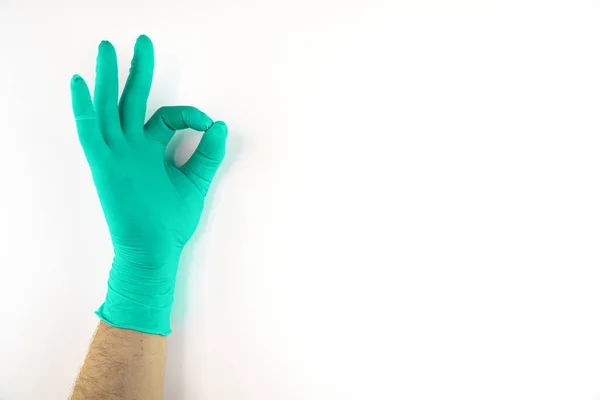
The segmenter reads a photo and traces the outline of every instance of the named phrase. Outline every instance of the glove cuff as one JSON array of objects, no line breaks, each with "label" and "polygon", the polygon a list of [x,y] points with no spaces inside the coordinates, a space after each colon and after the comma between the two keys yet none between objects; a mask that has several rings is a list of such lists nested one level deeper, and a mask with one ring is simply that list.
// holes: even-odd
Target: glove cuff
[{"label": "glove cuff", "polygon": [[115,256],[108,283],[108,288],[105,301],[95,313],[102,320],[112,326],[165,336],[171,333],[170,324],[170,317],[174,294],[175,278],[179,257],[164,265],[158,266],[133,266],[129,263],[123,265]]}]

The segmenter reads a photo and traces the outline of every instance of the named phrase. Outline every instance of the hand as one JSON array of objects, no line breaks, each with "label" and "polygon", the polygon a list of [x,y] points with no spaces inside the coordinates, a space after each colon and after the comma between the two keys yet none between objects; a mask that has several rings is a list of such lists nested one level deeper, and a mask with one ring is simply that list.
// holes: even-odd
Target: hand
[{"label": "hand", "polygon": [[[178,263],[181,251],[197,227],[208,189],[225,154],[227,127],[223,122],[215,122],[196,108],[184,106],[160,108],[144,126],[146,105],[150,90],[154,66],[153,44],[147,36],[142,35],[137,39],[129,76],[118,103],[118,78],[116,52],[111,43],[104,41],[99,45],[93,103],[86,82],[76,74],[71,81],[72,102],[79,138],[88,162],[112,239],[114,255],[105,302],[97,312],[100,318],[114,326],[165,335],[171,332],[169,320]],[[165,148],[176,131],[187,128],[205,132],[192,158],[179,168],[165,159]]]}]

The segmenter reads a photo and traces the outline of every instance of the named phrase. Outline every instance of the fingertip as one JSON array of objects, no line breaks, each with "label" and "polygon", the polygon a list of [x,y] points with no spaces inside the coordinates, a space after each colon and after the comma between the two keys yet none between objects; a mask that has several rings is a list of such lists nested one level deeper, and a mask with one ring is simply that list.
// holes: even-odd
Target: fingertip
[{"label": "fingertip", "polygon": [[71,83],[72,86],[77,85],[83,82],[83,78],[79,75],[77,74],[75,74],[72,76]]},{"label": "fingertip", "polygon": [[151,40],[147,35],[143,34],[137,38],[135,46],[135,50],[143,49],[147,49],[152,50],[153,46],[153,44]]},{"label": "fingertip", "polygon": [[187,119],[186,124],[190,127],[199,131],[206,131],[213,125],[213,120],[207,115],[203,112],[197,108],[192,106],[186,106],[182,109],[184,120]]},{"label": "fingertip", "polygon": [[209,128],[209,130],[212,130],[217,131],[222,134],[226,136],[228,133],[228,128],[225,122],[218,120],[220,121],[215,121]]},{"label": "fingertip", "polygon": [[72,77],[70,84],[72,94],[77,97],[84,96],[89,92],[88,86],[84,79],[80,76],[80,75],[76,74]]},{"label": "fingertip", "polygon": [[116,55],[116,51],[113,45],[108,41],[104,40],[99,44],[98,48],[97,63],[96,68],[104,68],[107,66],[112,66],[116,67],[116,61],[117,57]]},{"label": "fingertip", "polygon": [[227,126],[225,122],[220,120],[216,120],[212,125],[211,128],[214,127],[221,130],[227,130]]},{"label": "fingertip", "polygon": [[114,51],[114,47],[110,41],[106,40],[102,40],[98,46],[99,52],[102,51]]}]

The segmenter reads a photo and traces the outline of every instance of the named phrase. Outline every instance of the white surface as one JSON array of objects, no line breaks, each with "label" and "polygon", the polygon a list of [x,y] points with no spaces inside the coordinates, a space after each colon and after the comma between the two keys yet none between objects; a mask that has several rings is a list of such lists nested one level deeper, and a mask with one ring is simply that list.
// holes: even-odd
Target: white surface
[{"label": "white surface", "polygon": [[215,186],[193,249],[188,249],[178,285],[175,331],[170,337],[165,399],[219,400],[482,399],[599,399],[600,393],[600,10],[590,1],[472,1],[436,2],[229,0],[209,3],[99,2],[0,2],[0,110],[2,139],[0,217],[1,234],[0,399],[65,399],[82,361],[97,320],[92,313],[102,301],[111,257],[109,238],[89,173],[77,140],[70,109],[69,78],[77,72],[93,83],[96,44],[106,38],[116,44],[123,83],[136,35],[146,33],[154,40],[157,66],[149,113],[164,104],[193,104],[230,124],[229,156]]}]

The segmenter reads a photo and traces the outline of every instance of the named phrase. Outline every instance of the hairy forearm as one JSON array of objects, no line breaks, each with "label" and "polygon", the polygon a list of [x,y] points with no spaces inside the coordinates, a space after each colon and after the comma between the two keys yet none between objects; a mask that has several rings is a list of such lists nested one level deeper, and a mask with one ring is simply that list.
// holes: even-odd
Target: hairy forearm
[{"label": "hairy forearm", "polygon": [[133,400],[142,399],[147,400],[162,399],[163,383],[166,352],[166,337],[125,329],[113,327],[101,321],[94,336],[84,363],[75,384],[71,400],[105,400]]}]

